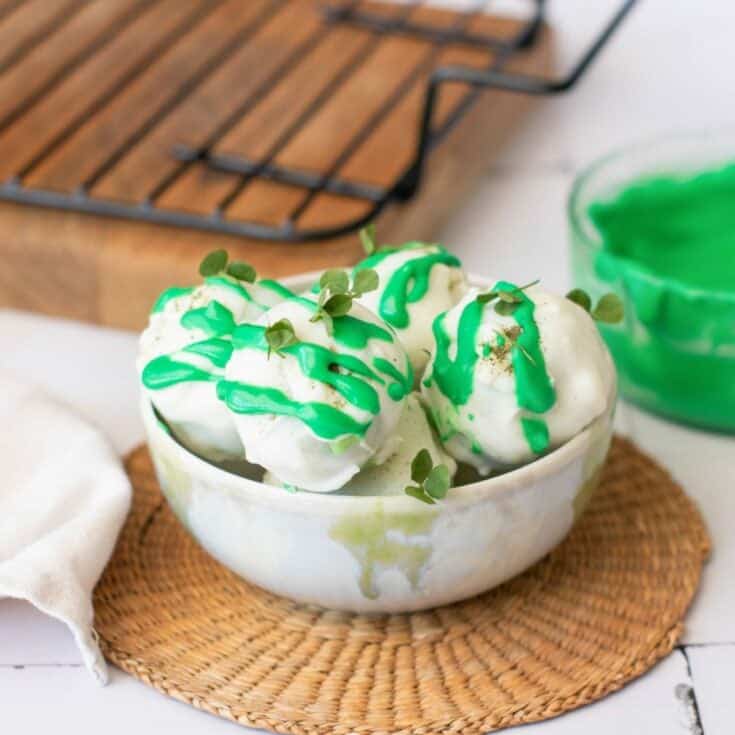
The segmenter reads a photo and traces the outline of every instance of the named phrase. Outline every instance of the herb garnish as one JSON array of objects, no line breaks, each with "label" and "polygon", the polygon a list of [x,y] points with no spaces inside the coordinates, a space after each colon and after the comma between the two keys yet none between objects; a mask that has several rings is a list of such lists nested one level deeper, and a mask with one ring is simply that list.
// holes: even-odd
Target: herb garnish
[{"label": "herb garnish", "polygon": [[376,227],[374,223],[370,223],[359,231],[359,236],[365,252],[368,256],[373,254],[377,250],[376,231]]},{"label": "herb garnish", "polygon": [[257,276],[256,271],[250,264],[240,261],[234,261],[228,264],[229,258],[227,251],[223,249],[218,249],[207,254],[200,263],[199,272],[203,277],[215,276],[223,272],[232,277],[240,281],[251,283],[255,282]]},{"label": "herb garnish", "polygon": [[522,303],[521,292],[539,283],[539,278],[532,282],[508,291],[502,290],[495,290],[478,294],[476,301],[483,305],[495,301],[494,308],[495,312],[502,316],[508,316],[514,313],[518,306]]},{"label": "herb garnish", "polygon": [[340,269],[331,269],[324,272],[321,277],[319,283],[320,289],[316,311],[310,320],[311,322],[324,321],[328,333],[331,337],[333,330],[333,319],[347,314],[352,307],[353,300],[360,297],[366,293],[377,289],[379,284],[378,275],[374,269],[366,268],[357,272],[354,276],[351,284],[347,272]]},{"label": "herb garnish", "polygon": [[411,478],[415,485],[410,485],[405,487],[406,494],[428,504],[435,504],[436,500],[444,499],[450,487],[450,475],[448,467],[444,464],[434,465],[429,451],[424,448],[417,453],[411,464]]},{"label": "herb garnish", "polygon": [[264,334],[268,347],[268,351],[267,358],[270,359],[271,352],[274,352],[281,357],[285,357],[282,353],[283,349],[298,342],[292,323],[287,318],[283,318],[266,328]]},{"label": "herb garnish", "polygon": [[617,294],[610,292],[603,295],[599,300],[594,308],[592,308],[592,301],[588,293],[582,289],[577,288],[567,293],[566,298],[570,300],[588,312],[593,319],[602,323],[613,324],[621,322],[624,317],[624,306],[622,301]]}]

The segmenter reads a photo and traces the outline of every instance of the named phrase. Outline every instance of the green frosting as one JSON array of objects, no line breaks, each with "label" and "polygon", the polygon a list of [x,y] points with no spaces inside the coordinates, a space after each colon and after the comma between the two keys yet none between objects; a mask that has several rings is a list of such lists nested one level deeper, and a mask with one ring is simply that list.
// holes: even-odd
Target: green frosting
[{"label": "green frosting", "polygon": [[[180,317],[180,324],[186,329],[198,329],[204,332],[209,338],[188,345],[180,350],[179,354],[186,353],[198,355],[207,359],[215,367],[221,370],[229,360],[233,349],[231,341],[222,337],[229,337],[236,325],[231,311],[217,301],[212,301],[207,306],[189,310]],[[216,382],[219,378],[218,374],[190,364],[171,355],[161,355],[148,362],[141,375],[142,385],[151,390],[159,390],[185,382]]]},{"label": "green frosting", "polygon": [[[435,382],[437,387],[448,399],[454,408],[465,405],[473,393],[475,368],[479,358],[478,353],[477,337],[485,306],[472,298],[463,309],[457,325],[455,357],[450,356],[451,340],[444,326],[446,314],[439,315],[434,321],[433,330],[436,346],[432,374],[424,381],[427,386]],[[521,299],[512,316],[521,330],[511,354],[515,378],[516,400],[519,407],[534,414],[543,414],[553,406],[556,400],[555,392],[545,366],[545,362],[540,343],[540,336],[534,316],[534,303],[512,283],[500,281],[491,290],[512,292]],[[541,417],[521,419],[523,432],[529,446],[534,453],[544,452],[549,447],[549,435],[547,426]],[[444,439],[452,432],[446,427],[449,417],[437,416],[435,411],[434,416]],[[480,348],[484,357],[489,357],[494,347],[486,342]],[[498,349],[503,348],[506,342],[502,334],[496,341]]]},{"label": "green frosting", "polygon": [[388,385],[387,392],[392,399],[397,401],[408,395],[412,391],[414,379],[413,370],[410,362],[407,363],[407,370],[406,374],[401,373],[390,361],[380,357],[375,357],[373,361],[374,367],[395,381]]},{"label": "green frosting", "polygon": [[370,426],[370,422],[362,423],[356,421],[343,412],[327,404],[316,402],[300,402],[289,399],[285,393],[275,388],[254,386],[232,381],[221,380],[217,385],[217,392],[220,399],[226,402],[227,406],[236,413],[247,414],[271,414],[296,418],[308,426],[315,435],[327,440],[336,439],[347,434],[364,435]]},{"label": "green frosting", "polygon": [[[518,291],[516,285],[506,282],[498,282],[493,290],[513,292],[522,299],[512,316],[521,329],[516,346],[512,351],[512,361],[514,370],[517,402],[520,407],[537,414],[546,413],[556,402],[556,395],[545,365],[544,357],[541,348],[539,331],[534,316],[535,306],[532,300],[522,291]],[[543,449],[547,448],[548,440]]]},{"label": "green frosting", "polygon": [[456,354],[454,360],[450,356],[451,340],[444,327],[446,314],[438,315],[433,324],[433,332],[436,346],[434,363],[431,377],[426,379],[433,381],[454,406],[460,406],[466,404],[473,392],[474,372],[478,357],[476,349],[476,338],[482,319],[483,305],[472,299],[464,308],[459,319],[456,338]]},{"label": "green frosting", "polygon": [[[360,359],[353,355],[336,353],[317,344],[306,342],[298,342],[285,348],[281,352],[295,357],[303,374],[312,379],[329,385],[337,391],[346,401],[360,409],[375,414],[379,413],[380,407],[378,393],[365,379],[382,385],[386,382]],[[237,349],[255,349],[261,351],[268,351],[268,346],[265,336],[265,327],[256,325],[244,324],[237,327],[233,335],[233,342]]]},{"label": "green frosting", "polygon": [[182,351],[203,356],[220,369],[224,368],[230,359],[233,349],[232,341],[219,338],[212,338],[191,344],[185,347]]},{"label": "green frosting", "polygon": [[[440,264],[461,268],[460,260],[438,245],[438,252],[428,253],[412,259],[398,267],[381,287],[382,291],[379,304],[379,314],[387,323],[396,328],[404,330],[409,324],[408,304],[415,303],[423,299],[428,290],[431,271],[435,265]],[[368,268],[374,268],[391,255],[407,250],[427,247],[424,243],[411,242],[399,248],[382,248],[361,261],[355,268],[355,272]]]},{"label": "green frosting", "polygon": [[270,279],[263,279],[257,282],[262,287],[272,291],[281,297],[285,300],[296,298],[296,294],[286,287],[277,281]]},{"label": "green frosting", "polygon": [[161,355],[147,363],[142,373],[141,379],[144,386],[151,390],[160,390],[182,382],[215,382],[219,377],[207,371],[185,362],[179,361],[167,355]]},{"label": "green frosting", "polygon": [[[391,332],[377,324],[363,320],[350,314],[348,314],[333,320],[334,331],[333,335],[336,342],[351,349],[363,349],[371,339],[375,339],[391,343],[394,339]],[[300,305],[313,313],[317,307],[317,303],[310,299],[295,294],[283,286],[274,282],[261,281],[260,285],[270,288],[289,301]]]},{"label": "green frosting", "polygon": [[171,287],[162,292],[157,299],[151,311],[152,314],[158,313],[162,312],[170,301],[189,294],[193,292],[194,287]]},{"label": "green frosting", "polygon": [[521,419],[521,426],[527,442],[532,451],[536,453],[540,453],[546,450],[550,443],[548,427],[544,421],[537,419],[533,419],[525,417]]},{"label": "green frosting", "polygon": [[[409,392],[413,378],[409,364],[408,375],[403,375],[387,360],[375,358],[372,368],[355,355],[336,352],[314,343],[300,341],[281,350],[282,354],[291,356],[296,359],[303,374],[313,380],[329,385],[348,403],[375,416],[380,412],[380,400],[375,385],[385,385],[386,381],[375,371],[380,371],[394,381],[387,386],[388,395],[398,402]],[[294,417],[304,422],[319,437],[330,440],[349,434],[363,436],[372,422],[358,423],[342,411],[327,404],[316,402],[300,402],[290,399],[281,391],[227,380],[217,387],[219,395],[233,411],[246,414],[272,413]],[[371,323],[348,315],[334,319],[334,337],[336,342],[352,348],[363,348],[370,339],[394,340],[389,332]],[[233,344],[236,349],[268,350],[264,325],[241,324],[233,330]],[[293,295],[293,299],[313,312],[316,307],[313,301]]]},{"label": "green frosting", "polygon": [[231,333],[236,325],[232,312],[218,301],[214,300],[204,307],[189,310],[181,316],[180,323],[185,329],[199,329],[211,337],[218,336]]}]

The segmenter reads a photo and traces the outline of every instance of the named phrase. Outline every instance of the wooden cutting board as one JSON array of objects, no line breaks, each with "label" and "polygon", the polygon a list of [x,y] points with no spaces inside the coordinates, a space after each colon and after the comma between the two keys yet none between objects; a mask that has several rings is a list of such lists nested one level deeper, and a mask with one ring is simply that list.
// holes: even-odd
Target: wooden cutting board
[{"label": "wooden cutting board", "polygon": [[[483,69],[493,62],[494,51],[476,44],[448,43],[410,33],[392,33],[353,23],[327,23],[321,4],[307,0],[30,0],[18,4],[0,0],[0,181],[14,181],[26,190],[62,194],[68,202],[81,190],[87,199],[144,208],[153,193],[155,208],[208,218],[215,212],[228,219],[277,226],[290,219],[300,228],[322,228],[343,224],[364,215],[372,204],[362,199],[308,190],[261,178],[248,179],[210,169],[201,162],[183,164],[171,152],[179,144],[254,161],[265,159],[293,170],[338,176],[342,181],[389,187],[412,160],[428,76],[438,65],[455,63]],[[362,253],[356,235],[305,243],[274,242],[4,201],[0,203],[0,304],[129,328],[141,328],[156,294],[170,284],[192,282],[201,255],[218,246],[253,264],[261,275],[274,276],[354,262]],[[407,203],[390,205],[376,220],[380,240],[431,239],[514,129],[530,102],[525,96],[485,91],[430,156],[420,192]],[[436,8],[360,3],[362,9],[393,21],[402,16],[431,29],[464,25],[472,33],[507,39],[519,30],[521,22],[482,14],[467,16]],[[550,66],[550,33],[545,29],[531,49],[515,55],[511,69],[544,74]],[[434,126],[448,120],[469,90],[456,83],[442,88]]]}]

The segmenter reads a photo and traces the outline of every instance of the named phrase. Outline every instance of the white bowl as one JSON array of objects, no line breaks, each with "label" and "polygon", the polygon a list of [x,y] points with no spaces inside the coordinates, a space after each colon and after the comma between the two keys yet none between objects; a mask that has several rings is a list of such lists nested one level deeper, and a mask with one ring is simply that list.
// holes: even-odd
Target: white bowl
[{"label": "white bowl", "polygon": [[[278,595],[327,608],[357,612],[398,613],[435,607],[479,594],[526,570],[553,549],[569,532],[595,488],[611,440],[614,398],[611,394],[607,411],[569,442],[532,463],[503,475],[451,489],[443,502],[430,506],[404,495],[384,497],[361,497],[286,491],[225,470],[199,458],[175,441],[144,398],[142,410],[149,446],[161,488],[180,521],[210,554],[243,578]],[[301,289],[313,282],[311,274],[284,281],[292,288]]]}]

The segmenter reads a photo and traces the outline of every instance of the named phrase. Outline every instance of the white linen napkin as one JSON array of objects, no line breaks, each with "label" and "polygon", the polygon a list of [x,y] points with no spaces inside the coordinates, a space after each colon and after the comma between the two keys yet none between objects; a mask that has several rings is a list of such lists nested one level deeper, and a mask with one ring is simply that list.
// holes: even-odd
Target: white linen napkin
[{"label": "white linen napkin", "polygon": [[69,409],[50,398],[42,391],[0,373],[0,596],[27,600],[43,612],[65,622],[71,630],[87,667],[101,685],[107,683],[107,668],[98,646],[93,625],[92,591],[109,558],[130,505],[131,489],[118,457],[101,434]]}]

